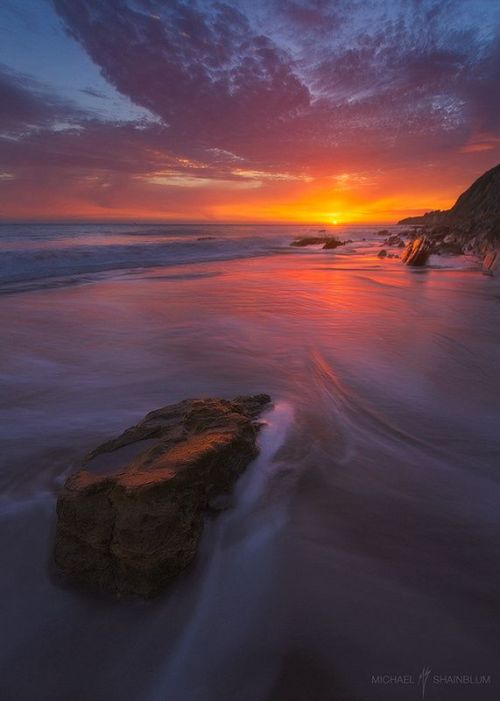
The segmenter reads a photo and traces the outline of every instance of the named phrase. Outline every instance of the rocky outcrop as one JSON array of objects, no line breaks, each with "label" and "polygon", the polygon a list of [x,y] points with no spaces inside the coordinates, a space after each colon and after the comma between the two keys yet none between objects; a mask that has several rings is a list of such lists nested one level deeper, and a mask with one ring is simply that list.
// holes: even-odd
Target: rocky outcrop
[{"label": "rocky outcrop", "polygon": [[294,240],[290,244],[291,246],[298,247],[305,247],[307,246],[324,244],[321,248],[328,250],[334,249],[347,243],[351,243],[351,240],[346,241],[342,241],[333,236],[325,236],[321,237],[315,236],[310,236]]},{"label": "rocky outcrop", "polygon": [[463,193],[459,197],[453,207],[445,213],[447,223],[456,222],[470,222],[478,225],[485,222],[496,222],[500,221],[500,164],[499,164],[482,175]]},{"label": "rocky outcrop", "polygon": [[443,211],[439,210],[428,212],[420,216],[410,217],[397,222],[401,225],[405,224],[430,227],[458,225],[462,225],[466,223],[478,225],[488,222],[500,222],[500,163],[482,175],[465,191],[460,195],[451,209]]},{"label": "rocky outcrop", "polygon": [[70,581],[94,589],[110,591],[116,595],[155,596],[194,559],[207,508],[218,510],[217,500],[229,493],[236,479],[257,454],[256,437],[259,424],[255,419],[270,402],[268,395],[256,395],[232,400],[214,399],[187,400],[150,413],[138,424],[92,451],[83,462],[82,468],[67,480],[58,498],[54,562]]},{"label": "rocky outcrop", "polygon": [[439,225],[443,218],[446,213],[440,210],[434,210],[418,216],[408,217],[403,219],[398,222],[399,225],[420,226],[434,226]]},{"label": "rocky outcrop", "polygon": [[290,243],[291,246],[298,247],[303,247],[313,245],[317,245],[326,243],[329,239],[329,237],[319,236],[307,236],[309,237],[304,237],[295,240]]},{"label": "rocky outcrop", "polygon": [[401,248],[405,247],[405,243],[402,237],[402,235],[398,234],[394,234],[390,236],[384,241],[385,246],[386,245],[392,247],[397,247]]},{"label": "rocky outcrop", "polygon": [[347,243],[350,243],[350,241],[341,241],[335,238],[330,238],[332,239],[327,240],[324,245],[323,248],[325,250],[332,250],[344,245]]},{"label": "rocky outcrop", "polygon": [[430,212],[420,217],[414,217],[400,221],[399,224],[411,224],[421,226],[422,230],[416,235],[424,234],[432,245],[432,252],[437,254],[446,253],[452,254],[471,253],[483,258],[483,268],[490,272],[498,272],[499,268],[494,262],[500,242],[500,165],[497,165],[477,179],[458,199],[451,210]]},{"label": "rocky outcrop", "polygon": [[430,243],[424,235],[423,237],[419,237],[408,243],[401,257],[402,262],[410,266],[416,267],[425,265],[431,252],[431,247]]}]

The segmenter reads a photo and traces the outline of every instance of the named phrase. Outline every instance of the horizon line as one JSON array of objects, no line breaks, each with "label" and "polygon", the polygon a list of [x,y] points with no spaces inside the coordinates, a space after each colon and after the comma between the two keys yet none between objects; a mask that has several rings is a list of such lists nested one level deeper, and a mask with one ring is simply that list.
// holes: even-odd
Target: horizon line
[{"label": "horizon line", "polygon": [[230,221],[224,220],[185,220],[163,219],[83,219],[32,219],[0,218],[0,225],[83,225],[87,224],[100,225],[164,225],[187,226],[297,226],[330,227],[334,228],[345,226],[377,226],[381,225],[390,226],[398,225],[398,221],[377,220],[369,221],[361,221],[357,220],[340,222],[335,223],[326,221],[309,221],[273,220],[269,221],[263,220],[245,220],[241,221],[235,220]]}]

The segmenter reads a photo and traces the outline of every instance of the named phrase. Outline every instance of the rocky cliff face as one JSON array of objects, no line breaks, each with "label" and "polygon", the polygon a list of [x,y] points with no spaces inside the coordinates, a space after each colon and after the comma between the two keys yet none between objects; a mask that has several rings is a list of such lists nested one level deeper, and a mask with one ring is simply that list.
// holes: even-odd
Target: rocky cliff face
[{"label": "rocky cliff face", "polygon": [[447,213],[440,210],[434,210],[436,211],[431,211],[419,216],[409,217],[403,219],[398,222],[399,225],[420,226],[435,226],[440,223]]},{"label": "rocky cliff face", "polygon": [[94,589],[110,591],[115,594],[148,597],[157,594],[193,560],[203,528],[204,515],[214,499],[229,492],[237,478],[257,454],[256,437],[259,425],[255,418],[271,401],[266,394],[232,400],[212,399],[187,400],[150,413],[138,424],[128,429],[120,436],[98,447],[87,456],[81,469],[68,479],[58,498],[55,561],[60,570],[73,582]]},{"label": "rocky cliff face", "polygon": [[485,173],[472,184],[465,192],[461,194],[454,206],[447,212],[443,222],[451,223],[455,222],[475,224],[500,222],[500,164]]},{"label": "rocky cliff face", "polygon": [[412,217],[398,222],[402,224],[408,224],[423,227],[419,234],[424,234],[432,244],[434,252],[443,251],[473,253],[484,258],[483,269],[487,272],[497,272],[500,268],[500,165],[497,165],[477,179],[458,199],[452,209],[442,212],[431,212],[421,217]]},{"label": "rocky cliff face", "polygon": [[405,224],[423,226],[429,226],[472,225],[500,223],[500,163],[482,175],[464,192],[460,195],[453,207],[449,210],[443,211],[433,211],[417,217],[409,217],[397,223],[404,225]]}]

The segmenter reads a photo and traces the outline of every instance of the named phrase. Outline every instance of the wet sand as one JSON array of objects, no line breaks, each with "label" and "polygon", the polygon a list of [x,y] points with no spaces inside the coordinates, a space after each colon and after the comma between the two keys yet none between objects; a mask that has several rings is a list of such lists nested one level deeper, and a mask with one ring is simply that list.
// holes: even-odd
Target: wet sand
[{"label": "wet sand", "polygon": [[[0,598],[3,605],[0,698],[8,700],[155,701],[384,701],[422,698],[418,678],[424,666],[432,668],[425,698],[476,701],[498,697],[499,603],[500,328],[499,321],[500,282],[477,273],[471,265],[409,271],[395,259],[380,261],[370,241],[340,252],[286,251],[270,256],[130,271],[89,283],[2,296],[0,304],[2,384],[1,553]],[[238,483],[234,508],[207,523],[199,559],[164,596],[152,602],[116,603],[56,586],[48,567],[57,490],[83,452],[163,405],[193,396],[231,396],[268,391],[276,404],[260,437],[262,452]],[[491,675],[491,684],[435,683],[433,675]],[[413,684],[372,683],[378,675],[410,675]]]}]

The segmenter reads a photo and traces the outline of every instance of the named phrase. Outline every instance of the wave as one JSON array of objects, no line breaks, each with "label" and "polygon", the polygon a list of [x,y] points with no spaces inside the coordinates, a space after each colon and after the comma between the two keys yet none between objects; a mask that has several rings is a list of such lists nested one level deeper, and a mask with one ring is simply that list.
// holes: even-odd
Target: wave
[{"label": "wave", "polygon": [[259,237],[239,238],[189,239],[141,243],[90,245],[74,245],[70,247],[36,247],[3,251],[0,256],[0,292],[10,292],[34,288],[77,283],[81,280],[88,281],[89,274],[98,274],[127,269],[149,268],[189,263],[215,261],[271,255],[278,250],[286,250],[286,241]]}]

